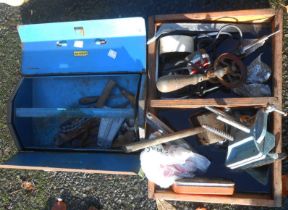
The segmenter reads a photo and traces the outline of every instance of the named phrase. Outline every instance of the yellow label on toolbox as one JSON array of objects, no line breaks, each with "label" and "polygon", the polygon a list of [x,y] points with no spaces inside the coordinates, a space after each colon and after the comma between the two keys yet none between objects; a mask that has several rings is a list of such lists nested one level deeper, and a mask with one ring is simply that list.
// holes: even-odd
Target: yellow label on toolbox
[{"label": "yellow label on toolbox", "polygon": [[88,51],[74,51],[74,56],[87,56],[88,55]]}]

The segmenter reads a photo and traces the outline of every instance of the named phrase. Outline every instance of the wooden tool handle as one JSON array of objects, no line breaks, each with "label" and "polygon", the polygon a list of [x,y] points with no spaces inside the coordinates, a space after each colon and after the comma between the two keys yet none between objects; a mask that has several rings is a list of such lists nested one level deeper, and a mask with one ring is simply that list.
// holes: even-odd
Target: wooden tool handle
[{"label": "wooden tool handle", "polygon": [[182,88],[189,85],[195,85],[200,82],[203,81],[204,81],[204,76],[200,74],[195,74],[197,75],[168,75],[160,77],[156,84],[158,90],[161,92],[165,93],[174,91]]},{"label": "wooden tool handle", "polygon": [[116,82],[113,80],[109,80],[104,88],[104,90],[103,90],[101,95],[97,101],[95,105],[96,108],[99,108],[104,106],[111,93],[113,88],[116,86]]},{"label": "wooden tool handle", "polygon": [[79,100],[79,104],[84,105],[88,105],[94,103],[96,103],[99,97],[97,96],[86,96],[88,97],[84,97]]},{"label": "wooden tool handle", "polygon": [[165,93],[175,91],[189,85],[195,85],[201,82],[208,80],[212,78],[221,78],[226,74],[229,72],[229,67],[225,67],[207,73],[205,74],[182,75],[168,75],[160,77],[156,84],[158,90],[161,92]]},{"label": "wooden tool handle", "polygon": [[205,130],[201,127],[197,127],[197,128],[188,129],[176,132],[172,134],[167,134],[169,135],[162,136],[153,140],[150,140],[148,139],[133,143],[124,146],[124,150],[128,153],[137,151],[143,149],[147,147],[158,145],[164,143],[165,143],[179,139],[188,137],[194,135],[196,135],[204,131]]}]

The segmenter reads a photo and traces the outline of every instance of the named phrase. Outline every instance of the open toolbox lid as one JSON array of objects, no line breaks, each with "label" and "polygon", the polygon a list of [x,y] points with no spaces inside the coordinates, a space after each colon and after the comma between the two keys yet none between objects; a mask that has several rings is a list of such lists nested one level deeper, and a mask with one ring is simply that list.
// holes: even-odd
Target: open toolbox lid
[{"label": "open toolbox lid", "polygon": [[46,75],[53,74],[81,74],[88,73],[141,72],[145,71],[146,61],[146,38],[145,19],[138,17],[133,18],[125,18],[98,20],[82,21],[25,25],[18,26],[18,30],[22,44],[22,75],[38,75],[42,74]]},{"label": "open toolbox lid", "polygon": [[23,151],[17,153],[7,161],[1,164],[0,168],[17,169],[41,170],[48,171],[60,171],[96,173],[123,174],[131,175],[135,175],[139,172],[140,168],[140,164],[139,155],[134,154],[106,153],[101,152],[95,153],[81,152],[83,153],[75,152],[71,152],[67,153],[63,152],[54,152],[32,151]]}]

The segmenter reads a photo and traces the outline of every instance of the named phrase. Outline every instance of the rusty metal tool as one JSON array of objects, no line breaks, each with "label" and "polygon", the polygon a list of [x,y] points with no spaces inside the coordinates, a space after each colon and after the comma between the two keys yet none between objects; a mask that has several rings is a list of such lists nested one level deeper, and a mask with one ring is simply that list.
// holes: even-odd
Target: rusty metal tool
[{"label": "rusty metal tool", "polygon": [[[61,146],[66,143],[69,142],[76,140],[80,140],[81,144],[85,142],[87,137],[89,136],[85,135],[92,129],[99,126],[99,120],[95,118],[89,119],[91,118],[85,118],[85,121],[81,121],[84,122],[80,124],[76,122],[79,120],[77,119],[79,118],[75,119],[72,119],[69,121],[64,122],[66,123],[66,124],[61,126],[60,131],[55,137],[54,139],[55,145],[60,146]],[[83,137],[87,136],[86,137],[86,138]],[[74,124],[77,123],[76,125]],[[69,128],[68,126],[69,123]]]},{"label": "rusty metal tool", "polygon": [[226,140],[226,139],[230,141],[234,141],[234,137],[219,129],[214,128],[204,124],[203,126],[202,124],[202,128],[203,128],[209,132],[210,132],[220,137],[221,137]]},{"label": "rusty metal tool", "polygon": [[220,143],[220,144],[224,143],[225,140],[232,140],[233,138],[232,136],[225,133],[224,131],[225,131],[227,127],[225,123],[218,121],[214,113],[200,111],[193,113],[189,118],[190,123],[193,127],[198,126],[202,126],[206,131],[197,135],[199,142],[204,145],[216,144]]},{"label": "rusty metal tool", "polygon": [[[61,125],[60,132],[56,135],[54,140],[56,145],[59,146],[71,141],[83,134],[88,130],[86,129],[90,129],[90,124],[94,122],[97,118],[74,118],[66,121]],[[102,92],[102,94],[98,99],[96,103],[93,107],[98,108],[103,107],[108,99],[111,92],[116,85],[116,82],[113,80],[109,80],[104,88]]]},{"label": "rusty metal tool", "polygon": [[235,188],[235,183],[231,181],[220,179],[197,178],[196,178],[185,178],[174,181],[176,182],[172,185],[172,189],[175,193],[184,194],[196,194],[227,195],[233,195]]},{"label": "rusty metal tool", "polygon": [[100,96],[95,105],[95,108],[99,108],[104,106],[111,93],[113,89],[116,85],[116,82],[113,80],[109,80],[106,85],[103,91],[102,92],[101,96]]},{"label": "rusty metal tool", "polygon": [[203,132],[205,130],[201,127],[195,127],[197,128],[192,128],[176,132],[172,133],[173,134],[168,134],[152,140],[148,139],[142,140],[141,141],[132,143],[125,146],[124,147],[125,152],[130,153],[130,152],[134,152],[145,148],[148,147],[157,145],[173,141],[179,139],[185,138],[191,136],[196,135],[199,133]]},{"label": "rusty metal tool", "polygon": [[84,97],[80,99],[79,100],[79,104],[84,105],[89,105],[93,103],[96,103],[99,97],[97,96],[86,96],[88,97]]},{"label": "rusty metal tool", "polygon": [[121,93],[129,102],[133,108],[137,105],[136,104],[135,95],[126,90],[118,85],[117,86],[119,89]]},{"label": "rusty metal tool", "polygon": [[216,59],[213,66],[213,70],[209,70],[203,74],[181,75],[167,75],[160,77],[156,84],[158,90],[163,93],[166,93],[178,90],[185,87],[189,85],[196,85],[201,82],[208,81],[212,83],[219,83],[227,88],[234,88],[240,86],[246,79],[247,75],[247,71],[246,67],[240,58],[230,53],[223,53]]},{"label": "rusty metal tool", "polygon": [[[119,89],[122,95],[126,98],[127,98],[127,99],[132,106],[133,107],[135,107],[136,102],[135,101],[135,96],[131,93],[126,90],[118,85],[117,86]],[[86,96],[88,97],[84,97],[79,100],[79,104],[83,105],[87,105],[98,102],[99,96]],[[108,86],[107,89],[102,92],[109,91]]]},{"label": "rusty metal tool", "polygon": [[225,67],[229,67],[229,72],[221,77],[217,77],[216,80],[212,78],[210,81],[211,82],[215,81],[213,82],[219,83],[225,87],[228,88],[234,88],[238,87],[246,81],[247,75],[247,69],[245,65],[241,60],[240,57],[237,56],[231,53],[223,53],[215,60],[213,68],[216,69],[224,68]]}]

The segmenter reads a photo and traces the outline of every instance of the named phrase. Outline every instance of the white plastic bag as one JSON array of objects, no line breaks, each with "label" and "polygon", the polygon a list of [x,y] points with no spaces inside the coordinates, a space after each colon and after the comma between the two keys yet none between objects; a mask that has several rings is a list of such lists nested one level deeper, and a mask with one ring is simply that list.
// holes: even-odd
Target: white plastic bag
[{"label": "white plastic bag", "polygon": [[164,145],[159,145],[151,147],[146,148],[140,155],[141,165],[143,171],[148,179],[163,188],[167,188],[173,184],[176,179],[187,177],[193,177],[195,172],[198,170],[204,172],[206,171],[210,164],[210,162],[207,158],[203,156],[193,152],[187,148],[187,144],[181,145],[183,144],[166,144]]}]

